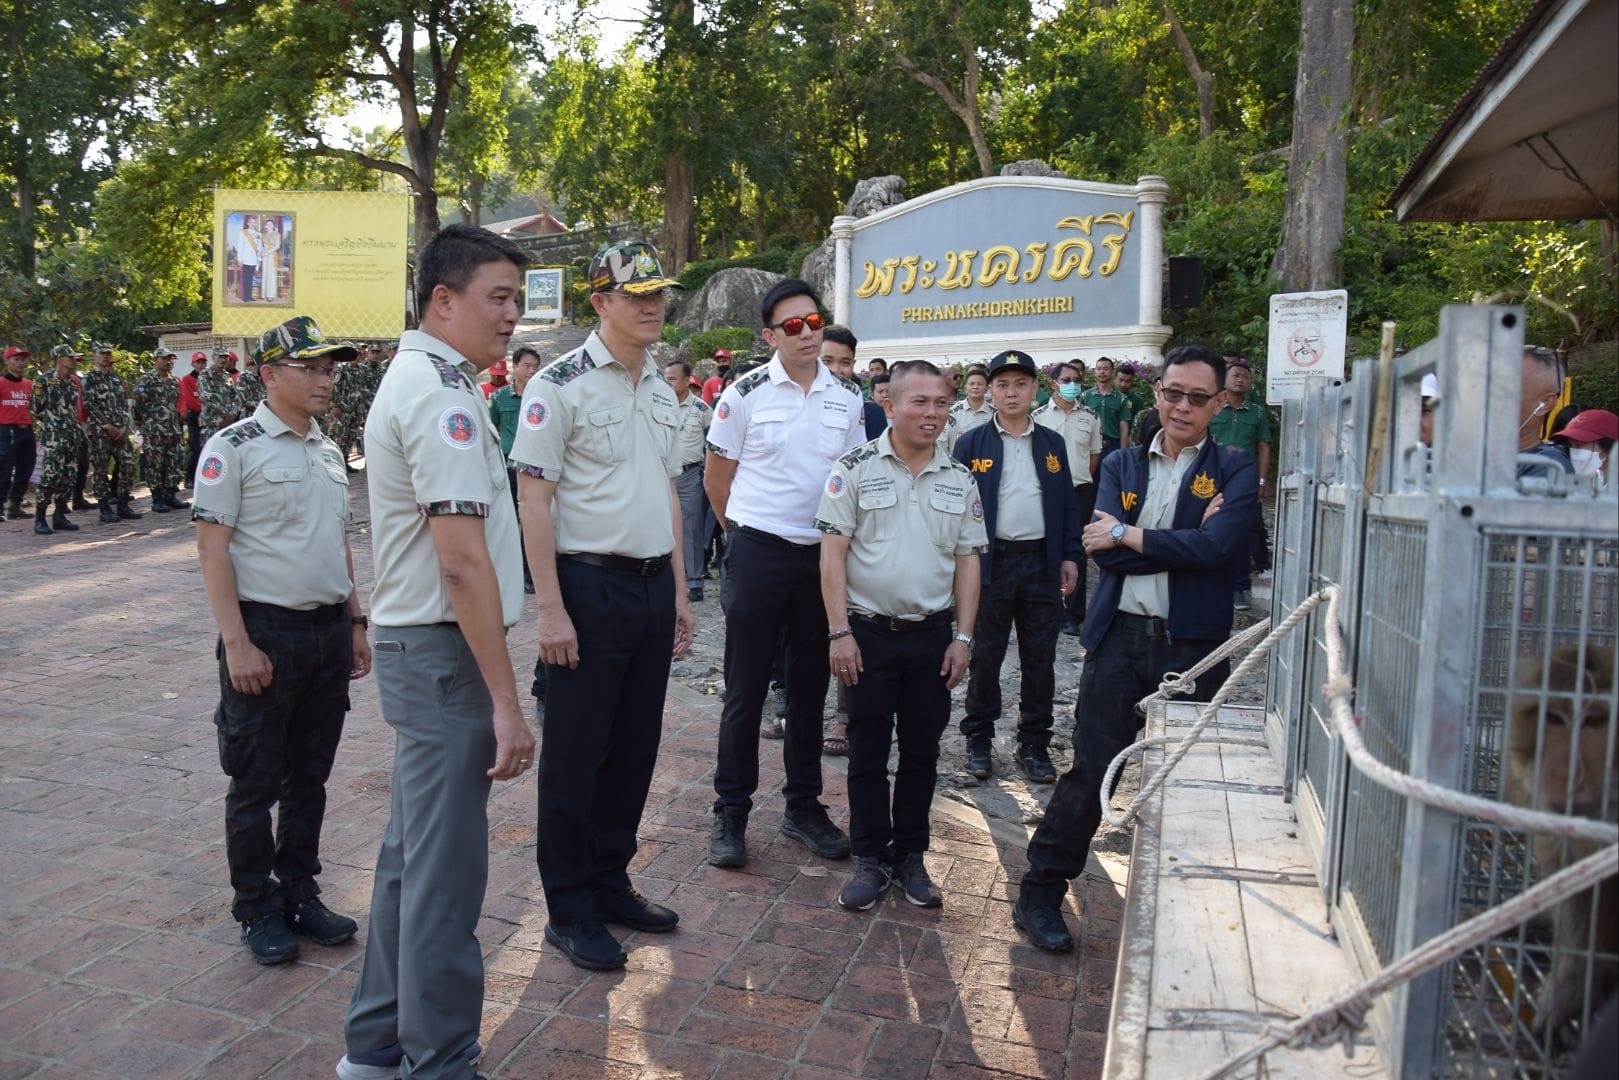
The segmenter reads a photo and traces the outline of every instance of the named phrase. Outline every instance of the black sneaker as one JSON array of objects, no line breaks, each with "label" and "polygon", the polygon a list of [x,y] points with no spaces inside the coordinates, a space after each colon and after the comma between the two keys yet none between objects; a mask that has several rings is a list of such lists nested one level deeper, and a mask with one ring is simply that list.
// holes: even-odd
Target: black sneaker
[{"label": "black sneaker", "polygon": [[242,925],[241,939],[249,948],[255,961],[262,965],[275,965],[295,960],[299,954],[299,946],[290,931],[282,913],[272,911],[248,918]]},{"label": "black sneaker", "polygon": [[315,896],[285,907],[285,920],[290,929],[321,945],[336,945],[350,940],[357,931],[357,923],[352,919],[332,912]]},{"label": "black sneaker", "polygon": [[688,586],[688,601],[693,603],[703,601],[704,597],[704,588],[700,585]]},{"label": "black sneaker", "polygon": [[1015,754],[1015,760],[1025,778],[1034,783],[1046,784],[1053,783],[1056,778],[1056,770],[1051,761],[1046,747],[1020,742]]},{"label": "black sneaker", "polygon": [[774,714],[778,718],[785,719],[788,715],[788,706],[787,691],[785,686],[778,686],[773,689]]},{"label": "black sneaker", "polygon": [[717,867],[739,868],[745,865],[747,860],[745,837],[747,821],[747,812],[741,808],[721,806],[715,809],[709,845],[708,862]]},{"label": "black sneaker", "polygon": [[632,887],[626,892],[598,892],[595,899],[595,907],[601,921],[628,927],[635,930],[652,933],[662,933],[672,931],[679,924],[679,915],[668,907],[650,901]]},{"label": "black sneaker", "polygon": [[1082,633],[1082,621],[1079,617],[1070,616],[1065,619],[1061,629],[1061,633],[1066,636],[1073,637],[1080,637]]},{"label": "black sneaker", "polygon": [[560,925],[548,921],[544,931],[545,939],[557,947],[577,966],[590,970],[614,970],[625,965],[627,958],[619,943],[598,920],[569,925]]},{"label": "black sneaker", "polygon": [[861,856],[858,861],[853,878],[839,893],[838,903],[848,911],[863,911],[870,909],[892,882],[892,872],[880,857],[872,856]]},{"label": "black sneaker", "polygon": [[818,805],[811,810],[784,813],[780,830],[783,834],[804,844],[817,856],[828,859],[840,859],[848,857],[851,851],[849,837],[831,821],[824,807]]},{"label": "black sneaker", "polygon": [[990,740],[981,736],[967,739],[966,760],[966,771],[971,775],[980,779],[988,778],[992,772],[992,754]]},{"label": "black sneaker", "polygon": [[1252,599],[1250,590],[1239,590],[1234,593],[1233,608],[1237,611],[1247,611],[1251,609],[1252,605]]},{"label": "black sneaker", "polygon": [[1064,952],[1073,950],[1074,942],[1060,911],[1055,907],[1028,904],[1021,895],[1014,905],[1012,913],[1014,924],[1026,934],[1035,946],[1045,951]]},{"label": "black sneaker", "polygon": [[903,889],[907,901],[916,906],[928,908],[942,907],[943,897],[928,875],[922,853],[912,853],[903,857],[897,870],[896,878]]}]

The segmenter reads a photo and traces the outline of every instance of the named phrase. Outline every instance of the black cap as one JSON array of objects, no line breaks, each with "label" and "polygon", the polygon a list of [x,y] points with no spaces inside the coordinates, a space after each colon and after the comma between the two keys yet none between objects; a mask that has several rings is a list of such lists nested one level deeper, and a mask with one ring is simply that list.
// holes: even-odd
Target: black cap
[{"label": "black cap", "polygon": [[1244,356],[1238,355],[1231,355],[1226,361],[1228,369],[1232,367],[1240,367],[1246,369],[1251,370],[1251,365],[1249,359]]},{"label": "black cap", "polygon": [[988,376],[991,381],[998,374],[1008,369],[1023,371],[1033,377],[1038,378],[1038,369],[1032,357],[1025,353],[1017,350],[1006,350],[990,360],[988,366]]}]

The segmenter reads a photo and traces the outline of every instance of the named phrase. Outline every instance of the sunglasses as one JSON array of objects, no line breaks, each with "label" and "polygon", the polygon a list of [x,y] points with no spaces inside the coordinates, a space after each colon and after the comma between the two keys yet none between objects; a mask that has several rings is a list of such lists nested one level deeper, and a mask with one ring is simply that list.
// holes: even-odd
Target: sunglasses
[{"label": "sunglasses", "polygon": [[803,333],[806,328],[810,331],[820,331],[827,322],[824,316],[817,312],[803,317],[795,317],[786,319],[780,323],[767,326],[768,329],[778,329],[785,335],[789,337],[796,337]]},{"label": "sunglasses", "polygon": [[1184,400],[1189,401],[1194,407],[1199,408],[1207,406],[1217,395],[1213,395],[1195,391],[1190,392],[1160,385],[1157,389],[1166,401],[1173,405],[1178,405]]}]

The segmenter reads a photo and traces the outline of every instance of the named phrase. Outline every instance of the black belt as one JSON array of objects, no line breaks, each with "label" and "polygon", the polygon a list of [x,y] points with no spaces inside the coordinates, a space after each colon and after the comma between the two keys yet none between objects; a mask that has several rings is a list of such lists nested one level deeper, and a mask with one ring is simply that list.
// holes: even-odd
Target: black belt
[{"label": "black belt", "polygon": [[614,572],[644,577],[654,577],[668,566],[671,560],[670,554],[641,559],[612,555],[602,555],[591,553],[571,553],[558,555],[559,559],[575,561],[603,568]]},{"label": "black belt", "polygon": [[851,612],[850,618],[876,627],[897,632],[911,632],[950,627],[954,613],[950,610],[943,610],[917,619],[867,615]]},{"label": "black belt", "polygon": [[243,615],[256,615],[275,619],[287,623],[314,625],[323,625],[339,621],[344,617],[347,605],[341,604],[324,605],[305,610],[293,609],[267,603],[243,600],[238,603]]},{"label": "black belt", "polygon": [[732,522],[731,526],[737,531],[771,545],[794,549],[818,548],[820,544],[794,541],[763,530]]},{"label": "black belt", "polygon": [[998,539],[993,542],[993,554],[998,555],[1027,554],[1043,554],[1046,547],[1046,542],[1044,538],[1030,540],[1002,540]]},{"label": "black belt", "polygon": [[682,470],[682,474],[701,467],[705,464],[704,460],[701,459],[697,461],[683,465]]},{"label": "black belt", "polygon": [[1147,635],[1157,637],[1167,637],[1166,621],[1161,618],[1139,615],[1120,611],[1116,613],[1116,618],[1134,627]]}]

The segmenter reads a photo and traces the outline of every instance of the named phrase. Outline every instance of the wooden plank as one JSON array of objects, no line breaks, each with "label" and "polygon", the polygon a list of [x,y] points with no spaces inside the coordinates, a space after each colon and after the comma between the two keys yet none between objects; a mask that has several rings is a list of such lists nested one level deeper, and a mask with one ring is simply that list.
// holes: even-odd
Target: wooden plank
[{"label": "wooden plank", "polygon": [[1247,941],[1242,931],[1240,886],[1236,882],[1207,879],[1173,879],[1160,875],[1151,994],[1151,1025],[1159,1028],[1165,1010],[1214,1008],[1251,1010],[1256,1007]]},{"label": "wooden plank", "polygon": [[[1190,1078],[1217,1067],[1230,1057],[1252,1044],[1256,1036],[1238,1032],[1199,1030],[1154,1031],[1148,1038],[1146,1054],[1146,1075],[1151,1078]],[[1266,1055],[1264,1076],[1272,1080],[1366,1080],[1384,1075],[1375,1051],[1368,1045],[1356,1047],[1354,1058],[1347,1058],[1340,1048],[1311,1051],[1275,1050]],[[1237,1074],[1240,1078],[1255,1076],[1252,1065]]]}]

